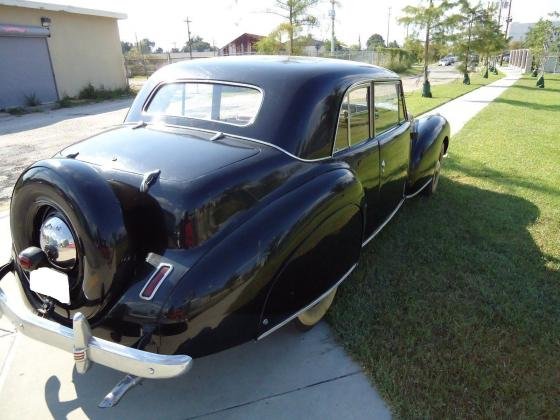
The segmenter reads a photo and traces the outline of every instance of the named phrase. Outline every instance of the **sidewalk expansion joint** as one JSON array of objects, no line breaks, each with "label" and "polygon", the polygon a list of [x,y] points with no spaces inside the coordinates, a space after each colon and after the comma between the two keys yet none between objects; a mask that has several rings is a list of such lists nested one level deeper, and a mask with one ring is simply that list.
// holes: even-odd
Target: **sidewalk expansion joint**
[{"label": "sidewalk expansion joint", "polygon": [[327,383],[332,382],[349,377],[362,373],[362,370],[356,371],[314,383],[296,388],[283,392],[272,394],[268,396],[263,397],[247,402],[234,405],[210,412],[198,415],[191,417],[187,417],[186,420],[189,420],[201,418],[212,415],[225,412],[234,409],[250,405],[259,402],[275,398],[310,388]]}]

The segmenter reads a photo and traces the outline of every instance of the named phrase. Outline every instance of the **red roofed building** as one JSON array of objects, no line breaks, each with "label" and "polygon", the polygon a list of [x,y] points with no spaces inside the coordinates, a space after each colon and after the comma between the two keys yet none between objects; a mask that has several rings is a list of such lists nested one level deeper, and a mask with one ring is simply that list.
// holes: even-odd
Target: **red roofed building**
[{"label": "red roofed building", "polygon": [[264,37],[262,36],[248,33],[244,33],[220,49],[220,55],[234,55],[251,54],[256,52],[256,48],[255,44]]}]

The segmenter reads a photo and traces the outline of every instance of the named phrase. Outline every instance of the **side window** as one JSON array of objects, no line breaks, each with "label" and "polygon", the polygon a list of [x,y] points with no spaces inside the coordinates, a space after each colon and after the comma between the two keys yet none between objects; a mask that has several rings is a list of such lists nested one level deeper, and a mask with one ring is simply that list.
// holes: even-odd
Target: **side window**
[{"label": "side window", "polygon": [[349,104],[350,126],[349,133],[350,145],[354,145],[362,142],[366,140],[370,137],[369,96],[370,87],[360,87],[349,92]]},{"label": "side window", "polygon": [[349,146],[348,135],[348,95],[345,95],[340,111],[336,135],[334,148],[334,152],[338,151],[343,150]]},{"label": "side window", "polygon": [[374,106],[375,112],[374,116],[375,134],[377,135],[394,127],[399,124],[399,97],[396,83],[376,83],[374,87]]}]

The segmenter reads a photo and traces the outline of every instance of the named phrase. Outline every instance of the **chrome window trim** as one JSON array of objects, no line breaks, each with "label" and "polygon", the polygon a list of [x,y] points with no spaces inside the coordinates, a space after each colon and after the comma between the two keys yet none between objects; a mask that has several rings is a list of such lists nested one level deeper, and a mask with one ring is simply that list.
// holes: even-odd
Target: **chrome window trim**
[{"label": "chrome window trim", "polygon": [[[399,80],[395,80],[373,81],[374,88],[373,99],[373,104],[375,108],[375,85],[381,85],[394,84],[396,88],[396,93],[397,99],[398,101],[401,95],[401,90],[397,87],[402,86],[402,82],[399,78]],[[403,122],[400,121],[399,114],[400,113],[399,108],[397,103],[397,121],[394,125],[387,129],[381,132],[376,133],[374,129],[373,137],[377,137],[386,133],[400,126]]]},{"label": "chrome window trim", "polygon": [[[166,117],[189,119],[193,120],[213,122],[239,127],[247,127],[252,125],[258,117],[265,99],[265,92],[261,87],[244,83],[231,82],[229,81],[201,79],[177,79],[170,81],[159,82],[152,90],[144,102],[141,113],[146,116],[155,117],[159,115]],[[177,115],[157,114],[149,113],[148,108],[154,97],[161,88],[166,85],[177,84],[185,84],[188,83],[194,83],[214,85],[224,85],[249,88],[258,91],[261,95],[259,106],[255,114],[247,124],[237,124],[220,120],[183,116]]]},{"label": "chrome window trim", "polygon": [[257,340],[260,340],[271,334],[285,325],[307,310],[312,307],[323,299],[343,282],[353,271],[357,267],[357,263],[355,263],[336,283],[325,292],[312,302],[303,308],[299,310],[281,322],[257,337]]},{"label": "chrome window trim", "polygon": [[[344,99],[350,90],[357,86],[362,85],[372,85],[371,91],[370,95],[373,102],[374,91],[375,87],[375,83],[397,83],[401,82],[401,78],[389,78],[387,79],[370,79],[363,81],[356,82],[352,84],[345,90],[343,95],[338,108],[337,117],[340,118],[340,113]],[[332,144],[331,151],[331,157],[340,152],[342,152],[347,149],[340,150],[335,152],[334,149],[336,138],[338,132],[338,118],[337,120],[337,125],[335,131],[334,136],[331,140]],[[370,139],[375,138],[374,133],[374,126],[372,125],[371,129],[372,131]],[[371,114],[371,108],[370,111]]]},{"label": "chrome window trim", "polygon": [[368,141],[368,140],[372,138],[372,126],[371,122],[372,118],[372,114],[371,110],[372,100],[371,100],[373,92],[372,83],[368,82],[367,84],[359,85],[348,91],[348,103],[350,106],[350,94],[354,91],[359,89],[364,88],[368,89],[368,138],[362,140],[352,145],[351,130],[351,112],[348,113],[348,129],[347,127],[348,135],[348,148],[356,146]]},{"label": "chrome window trim", "polygon": [[[312,159],[307,159],[301,158],[274,144],[261,140],[249,137],[239,135],[235,134],[231,134],[224,131],[213,130],[190,126],[167,123],[161,122],[149,124],[157,128],[158,125],[169,127],[185,129],[203,132],[212,134],[216,134],[221,133],[225,136],[253,142],[271,147],[285,154],[290,157],[302,162],[312,163],[317,162],[328,160],[332,158],[332,156],[328,156],[320,158]],[[129,122],[122,125],[137,125],[137,122]]]}]

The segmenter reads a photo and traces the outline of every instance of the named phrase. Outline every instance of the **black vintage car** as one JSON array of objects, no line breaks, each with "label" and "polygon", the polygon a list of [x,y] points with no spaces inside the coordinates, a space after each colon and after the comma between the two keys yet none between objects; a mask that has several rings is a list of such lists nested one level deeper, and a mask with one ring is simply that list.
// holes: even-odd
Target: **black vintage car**
[{"label": "black vintage car", "polygon": [[91,360],[129,374],[105,404],[112,405],[139,377],[168,378],[187,372],[194,357],[201,357],[253,339],[261,339],[294,319],[305,329],[319,322],[331,304],[338,286],[352,273],[359,261],[361,251],[389,221],[408,197],[436,192],[442,159],[449,145],[449,124],[439,115],[413,120],[406,109],[401,81],[396,74],[375,66],[337,60],[291,57],[231,57],[184,62],[164,67],[151,77],[135,99],[123,125],[66,148],[51,159],[40,161],[27,168],[17,181],[12,196],[10,221],[13,240],[13,260],[1,268],[0,278],[13,270],[27,299],[28,311],[17,310],[0,288],[0,309],[27,335],[74,353],[78,372],[85,372]]}]

